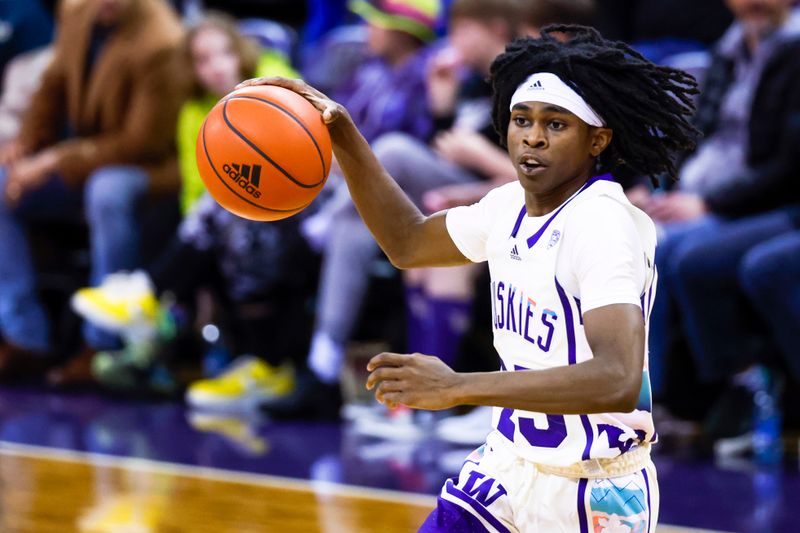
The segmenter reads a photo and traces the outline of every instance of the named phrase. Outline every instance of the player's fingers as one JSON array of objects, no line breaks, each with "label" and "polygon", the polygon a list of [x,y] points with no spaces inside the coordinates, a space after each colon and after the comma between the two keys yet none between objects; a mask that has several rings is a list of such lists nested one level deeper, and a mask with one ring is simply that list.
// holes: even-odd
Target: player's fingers
[{"label": "player's fingers", "polygon": [[368,363],[367,370],[371,372],[377,368],[384,366],[401,366],[407,362],[411,356],[404,354],[400,354],[388,352],[384,352],[373,357]]},{"label": "player's fingers", "polygon": [[380,395],[376,394],[376,398],[381,404],[385,405],[390,408],[395,408],[402,404],[403,394],[402,392],[386,392]]},{"label": "player's fingers", "polygon": [[396,367],[379,367],[368,376],[366,384],[366,387],[369,391],[379,383],[385,381],[402,379],[403,375],[402,370]]}]

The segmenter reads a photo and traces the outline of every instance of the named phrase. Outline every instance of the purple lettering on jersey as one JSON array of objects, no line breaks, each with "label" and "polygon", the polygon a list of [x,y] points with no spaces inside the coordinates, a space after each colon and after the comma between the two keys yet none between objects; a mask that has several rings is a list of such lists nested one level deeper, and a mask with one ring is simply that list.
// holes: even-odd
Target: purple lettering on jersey
[{"label": "purple lettering on jersey", "polygon": [[549,309],[545,309],[541,316],[541,322],[547,329],[547,334],[545,340],[540,335],[538,338],[537,344],[542,351],[548,352],[550,348],[555,328],[553,323],[549,320],[556,321],[558,318],[557,314],[553,311]]},{"label": "purple lettering on jersey", "polygon": [[[567,436],[567,429],[564,415],[546,414],[548,426],[545,430],[536,427],[533,418],[518,417],[517,423],[521,434],[531,446],[554,448],[560,446]],[[514,441],[516,427],[511,417],[514,410],[505,407],[501,412],[496,429],[510,441]],[[515,365],[515,371],[527,371],[527,368]]]},{"label": "purple lettering on jersey", "polygon": [[609,448],[618,448],[622,454],[629,451],[632,446],[640,442],[645,442],[646,436],[646,432],[643,430],[634,430],[636,437],[623,440],[622,438],[624,431],[619,427],[607,424],[598,424],[598,436],[605,432],[608,438]]},{"label": "purple lettering on jersey", "polygon": [[529,332],[530,319],[533,315],[533,309],[535,305],[531,306],[531,301],[529,298],[528,304],[526,308],[525,319],[524,333],[524,337],[529,343],[535,344],[535,339],[530,337]]},{"label": "purple lettering on jersey", "polygon": [[540,447],[553,448],[557,448],[567,437],[567,430],[565,422],[565,417],[561,415],[546,414],[548,426],[546,429],[540,429],[536,427],[532,418],[518,417],[518,424],[520,432],[531,445]]},{"label": "purple lettering on jersey", "polygon": [[516,294],[516,289],[513,285],[509,285],[508,290],[507,301],[506,324],[506,328],[507,330],[516,332],[516,323],[514,309],[514,302]]},{"label": "purple lettering on jersey", "polygon": [[493,328],[497,328],[497,320],[495,300],[495,283],[493,280],[490,285],[490,292],[491,298],[490,296],[491,308],[492,316]]},{"label": "purple lettering on jersey", "polygon": [[501,280],[497,285],[497,308],[499,312],[497,316],[497,329],[502,329],[504,325],[504,309],[505,311],[503,292],[505,285]]}]

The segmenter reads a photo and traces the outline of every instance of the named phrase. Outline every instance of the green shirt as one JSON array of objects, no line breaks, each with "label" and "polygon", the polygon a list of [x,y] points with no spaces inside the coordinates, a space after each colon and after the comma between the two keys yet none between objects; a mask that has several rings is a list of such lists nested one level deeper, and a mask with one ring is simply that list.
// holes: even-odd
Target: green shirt
[{"label": "green shirt", "polygon": [[[207,94],[202,97],[191,99],[184,103],[180,111],[177,126],[177,145],[182,183],[180,200],[182,213],[185,215],[206,190],[199,173],[195,153],[196,142],[205,117],[219,100],[216,95]],[[276,51],[266,51],[261,55],[255,73],[255,77],[271,76],[279,76],[291,78],[298,78],[299,74],[291,67],[286,57]]]}]

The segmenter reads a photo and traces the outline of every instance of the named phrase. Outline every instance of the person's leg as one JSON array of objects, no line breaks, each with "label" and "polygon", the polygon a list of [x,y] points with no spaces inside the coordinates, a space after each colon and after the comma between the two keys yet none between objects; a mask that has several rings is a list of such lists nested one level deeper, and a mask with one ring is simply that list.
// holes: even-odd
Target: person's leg
[{"label": "person's leg", "polygon": [[800,379],[800,355],[796,349],[800,344],[800,231],[796,230],[769,240],[750,249],[741,262],[739,268],[739,279],[742,287],[749,297],[749,301],[769,327],[773,337],[784,356],[788,365],[796,379]]},{"label": "person's leg", "polygon": [[425,282],[424,295],[427,302],[430,315],[429,338],[427,343],[430,347],[430,355],[435,355],[448,365],[452,367],[458,354],[460,339],[469,326],[475,275],[479,272],[476,265],[463,266],[440,269],[431,269]]},{"label": "person's leg", "polygon": [[763,342],[753,327],[752,315],[747,312],[738,283],[739,264],[745,253],[755,245],[775,235],[791,231],[793,222],[785,211],[779,211],[724,223],[712,230],[696,232],[686,238],[675,251],[672,259],[673,289],[689,345],[697,363],[701,379],[710,382],[725,380],[755,362]]},{"label": "person's leg", "polygon": [[[139,248],[141,232],[138,210],[140,202],[146,193],[148,186],[149,178],[146,172],[140,168],[131,166],[109,166],[97,169],[88,178],[84,193],[84,204],[90,232],[91,262],[90,284],[94,286],[98,285],[106,275],[123,270],[132,270],[139,266]],[[84,325],[84,338],[89,346],[98,350],[115,348],[119,343],[115,335],[89,324]]]},{"label": "person's leg", "polygon": [[[317,310],[317,320],[309,358],[309,366],[322,381],[329,383],[337,381],[343,358],[344,345],[349,338],[355,325],[368,284],[369,270],[379,248],[371,234],[353,208],[343,210],[335,217],[324,255]],[[415,202],[419,202],[425,191],[437,186],[476,180],[471,174],[440,159],[424,144],[406,135],[400,134],[388,134],[377,139],[373,144],[373,151],[390,174]]]},{"label": "person's leg", "polygon": [[663,394],[665,385],[664,381],[666,360],[680,333],[674,329],[675,319],[675,310],[672,286],[673,273],[671,263],[676,247],[689,235],[693,232],[704,228],[712,228],[718,223],[717,219],[709,217],[687,222],[667,224],[659,227],[658,242],[656,250],[656,265],[658,273],[658,283],[655,300],[651,312],[649,324],[649,370],[654,398],[658,398]]},{"label": "person's leg", "polygon": [[[54,178],[39,189],[31,191],[24,196],[18,206],[11,207],[0,197],[0,330],[5,341],[24,349],[35,352],[46,352],[49,348],[49,324],[44,310],[38,298],[35,273],[29,243],[22,221],[29,218],[58,219],[70,212],[76,211],[77,201],[59,178]],[[0,191],[5,190],[7,172],[5,168],[0,168]]]}]

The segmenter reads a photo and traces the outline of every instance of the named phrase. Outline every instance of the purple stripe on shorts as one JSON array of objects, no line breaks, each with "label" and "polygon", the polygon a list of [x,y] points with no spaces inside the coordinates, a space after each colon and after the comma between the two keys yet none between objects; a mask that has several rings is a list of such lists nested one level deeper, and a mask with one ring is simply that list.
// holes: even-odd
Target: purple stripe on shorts
[{"label": "purple stripe on shorts", "polygon": [[592,177],[583,185],[579,191],[557,209],[545,222],[537,232],[530,236],[527,240],[528,247],[531,248],[536,244],[546,229],[560,212],[565,207],[581,193],[593,184],[599,181],[614,181],[610,174],[606,174],[604,175],[596,176]]},{"label": "purple stripe on shorts", "polygon": [[650,490],[648,477],[646,472],[646,468],[641,470],[645,483],[647,494],[646,496],[647,500],[647,511],[648,515],[646,532],[648,533],[650,532],[651,512],[651,507]]},{"label": "purple stripe on shorts", "polygon": [[434,511],[430,513],[426,520],[419,529],[417,533],[491,533],[483,524],[479,519],[461,507],[440,497],[437,503],[437,507]]},{"label": "purple stripe on shorts", "polygon": [[579,521],[580,533],[589,533],[588,519],[587,515],[585,497],[588,481],[586,478],[580,478],[578,485],[578,495],[577,508]]},{"label": "purple stripe on shorts", "polygon": [[444,487],[447,493],[459,499],[467,504],[478,514],[495,528],[502,533],[511,533],[508,529],[482,505],[473,500],[470,496],[459,489],[449,480]]}]

